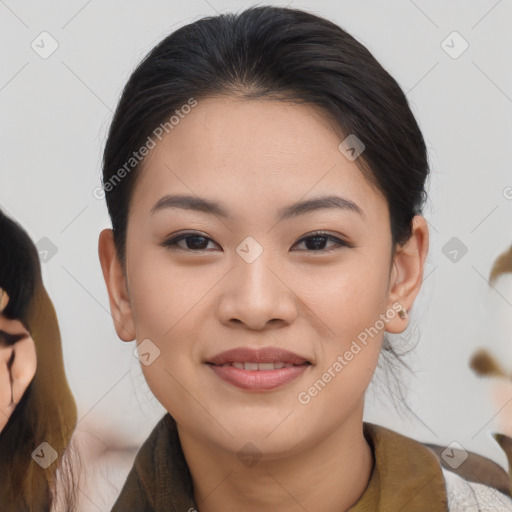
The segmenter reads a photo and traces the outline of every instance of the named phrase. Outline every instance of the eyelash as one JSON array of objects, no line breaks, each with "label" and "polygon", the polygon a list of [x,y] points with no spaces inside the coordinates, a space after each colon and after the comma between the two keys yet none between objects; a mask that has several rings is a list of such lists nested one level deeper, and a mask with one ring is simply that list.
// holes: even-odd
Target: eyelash
[{"label": "eyelash", "polygon": [[[202,238],[209,241],[213,241],[212,239],[197,232],[186,232],[188,233],[183,233],[160,244],[158,244],[170,250],[182,250],[194,252],[207,251],[207,249],[199,249],[195,250],[181,247],[177,245],[179,241],[189,238]],[[337,237],[325,232],[320,231],[312,233],[307,236],[300,239],[294,245],[298,244],[313,238],[323,238],[329,241],[335,242],[342,247],[334,248],[305,251],[306,252],[310,252],[317,253],[322,252],[324,253],[344,247],[353,247],[352,245]]]}]

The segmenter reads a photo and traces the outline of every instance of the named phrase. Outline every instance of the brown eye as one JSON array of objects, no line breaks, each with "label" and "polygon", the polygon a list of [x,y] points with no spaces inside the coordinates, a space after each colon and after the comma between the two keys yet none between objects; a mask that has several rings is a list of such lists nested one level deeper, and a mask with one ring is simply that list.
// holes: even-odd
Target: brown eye
[{"label": "brown eye", "polygon": [[[199,233],[190,232],[188,233],[183,233],[175,237],[171,238],[160,244],[160,245],[173,250],[182,250],[195,252],[207,250],[208,242],[216,243],[212,239]],[[328,233],[318,232],[302,238],[296,244],[304,243],[306,247],[306,252],[329,252],[334,249],[341,247],[350,247],[352,246],[343,240]],[[326,249],[325,247],[328,242],[334,242],[335,247],[330,247]],[[185,241],[184,245],[179,242]]]},{"label": "brown eye", "polygon": [[309,250],[306,252],[329,252],[334,248],[325,249],[325,246],[328,241],[334,242],[336,245],[341,246],[349,247],[348,243],[328,233],[318,232],[303,238],[297,242],[297,244],[304,243]]},{"label": "brown eye", "polygon": [[[206,247],[210,241],[214,243],[213,240],[198,233],[184,233],[179,235],[164,242],[160,245],[170,249],[187,250],[195,252],[204,250],[208,250]],[[185,242],[185,246],[178,244],[184,240]]]}]

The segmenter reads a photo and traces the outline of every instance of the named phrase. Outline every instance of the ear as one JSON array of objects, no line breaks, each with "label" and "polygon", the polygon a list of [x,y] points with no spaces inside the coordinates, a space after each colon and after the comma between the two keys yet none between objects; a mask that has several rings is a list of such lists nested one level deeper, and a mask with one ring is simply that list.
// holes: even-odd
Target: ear
[{"label": "ear", "polygon": [[117,334],[122,341],[133,341],[135,338],[135,329],[130,301],[127,290],[125,276],[115,248],[113,233],[113,229],[105,229],[100,232],[98,247],[98,251],[104,279],[107,287],[109,298],[111,312]]},{"label": "ear", "polygon": [[411,308],[423,282],[423,273],[429,245],[429,233],[427,223],[424,217],[417,215],[412,219],[412,234],[409,240],[397,248],[394,257],[390,279],[390,288],[388,298],[388,308],[394,309],[397,313],[386,325],[386,331],[393,333],[401,333],[407,326],[408,322],[407,317],[402,319],[398,314],[398,309],[403,309],[408,313]]}]

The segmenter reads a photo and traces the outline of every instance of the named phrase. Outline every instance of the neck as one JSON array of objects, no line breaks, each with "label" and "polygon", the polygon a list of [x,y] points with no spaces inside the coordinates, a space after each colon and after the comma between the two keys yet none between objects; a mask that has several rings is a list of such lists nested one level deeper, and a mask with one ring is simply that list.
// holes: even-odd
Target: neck
[{"label": "neck", "polygon": [[185,431],[178,424],[178,430],[184,455],[191,473],[194,487],[194,496],[200,512],[223,512],[227,510],[243,510],[247,512],[259,512],[263,510],[278,510],[284,512],[302,512],[306,510],[321,510],[325,512],[335,512],[346,511],[358,501],[368,485],[374,463],[371,449],[363,434],[362,405],[359,410],[321,440],[312,446],[284,457],[267,460],[264,456],[254,464],[245,467],[234,453],[229,453],[195,437],[190,431]]}]

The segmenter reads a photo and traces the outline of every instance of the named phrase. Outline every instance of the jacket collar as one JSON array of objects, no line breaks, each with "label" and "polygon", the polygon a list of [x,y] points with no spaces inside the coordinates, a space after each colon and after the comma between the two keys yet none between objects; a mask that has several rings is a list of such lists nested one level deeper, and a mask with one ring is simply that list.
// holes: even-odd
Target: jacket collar
[{"label": "jacket collar", "polygon": [[[421,443],[384,427],[368,422],[363,422],[363,432],[371,447],[374,455],[374,466],[368,486],[360,498],[350,510],[356,512],[395,510],[425,512],[435,510],[440,512],[448,510],[444,479],[437,456],[429,449]],[[181,512],[199,509],[193,497],[192,479],[182,451],[175,420],[168,412],[156,426],[137,454],[135,461],[121,492],[111,512],[124,512],[128,510],[141,510],[156,512]]]},{"label": "jacket collar", "polygon": [[421,443],[415,440],[379,425],[367,422],[363,422],[363,432],[372,449],[374,456],[374,467],[368,486],[360,498],[350,510],[352,512],[383,511],[387,510],[402,511],[428,512],[433,510],[441,512],[448,510],[444,476],[437,456],[429,449]]}]

